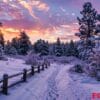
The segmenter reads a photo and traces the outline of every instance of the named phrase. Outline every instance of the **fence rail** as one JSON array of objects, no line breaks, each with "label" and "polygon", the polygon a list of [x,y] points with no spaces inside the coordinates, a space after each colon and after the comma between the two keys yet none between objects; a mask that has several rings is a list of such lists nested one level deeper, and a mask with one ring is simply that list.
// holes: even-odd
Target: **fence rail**
[{"label": "fence rail", "polygon": [[[44,70],[44,69],[49,67],[50,66],[50,62],[44,62],[46,63],[42,63],[40,66],[38,63],[37,67],[33,67],[35,66],[33,64],[30,69],[26,70],[28,69],[23,69],[23,71],[9,76],[8,74],[4,74],[2,79],[0,80],[0,84],[2,84],[1,87],[1,92],[6,95],[8,94],[8,88],[9,88],[17,84],[22,82],[26,82],[28,77],[29,76],[33,76],[36,72],[40,73],[40,71]],[[11,83],[9,86],[8,82],[9,84],[9,80],[13,79],[11,78],[17,78],[18,77],[21,76],[21,79],[16,81],[16,82]]]}]

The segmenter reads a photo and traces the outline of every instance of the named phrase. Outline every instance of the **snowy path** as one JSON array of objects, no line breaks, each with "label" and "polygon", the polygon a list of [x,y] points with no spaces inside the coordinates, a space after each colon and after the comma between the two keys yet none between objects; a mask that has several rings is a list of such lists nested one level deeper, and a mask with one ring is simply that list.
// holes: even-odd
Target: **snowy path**
[{"label": "snowy path", "polygon": [[[23,100],[92,100],[90,99],[91,95],[91,92],[93,92],[91,88],[87,88],[84,84],[78,81],[73,80],[71,76],[69,75],[68,70],[72,65],[62,65],[52,64],[52,66],[48,69],[47,69],[39,74],[35,74],[33,77],[29,79],[27,83],[23,83],[14,87],[10,89],[9,90],[9,95],[7,96],[5,96],[1,94],[0,96],[0,100],[20,100],[18,99]],[[99,86],[100,87],[100,83]],[[100,90],[100,88],[98,89]]]}]

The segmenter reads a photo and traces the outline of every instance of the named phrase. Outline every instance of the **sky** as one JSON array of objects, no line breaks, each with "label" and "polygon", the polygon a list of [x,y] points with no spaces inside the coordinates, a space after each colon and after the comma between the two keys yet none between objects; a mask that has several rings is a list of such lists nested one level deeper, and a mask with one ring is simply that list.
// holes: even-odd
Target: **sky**
[{"label": "sky", "polygon": [[78,30],[79,26],[77,20],[77,16],[80,16],[80,12],[82,9],[82,4],[83,6],[84,2],[88,2],[88,1],[92,3],[94,8],[100,13],[100,0],[0,0],[0,22],[2,22],[3,23],[2,32],[3,33],[6,40],[10,40],[14,37],[19,36],[20,32],[24,30],[28,35],[29,36],[31,41],[34,42],[39,39],[41,39],[39,38],[47,40],[50,42],[55,42],[58,37],[64,42],[72,40],[76,40],[78,39],[74,34],[79,31]]}]

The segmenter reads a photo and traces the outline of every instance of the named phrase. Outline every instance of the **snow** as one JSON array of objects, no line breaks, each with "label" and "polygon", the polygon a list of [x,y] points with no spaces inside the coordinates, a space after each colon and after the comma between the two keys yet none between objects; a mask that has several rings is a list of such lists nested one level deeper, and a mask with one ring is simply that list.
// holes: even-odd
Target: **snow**
[{"label": "snow", "polygon": [[5,75],[5,73],[9,75],[16,74],[14,73],[22,72],[22,71],[24,68],[29,69],[32,67],[30,65],[26,65],[24,61],[20,59],[8,58],[8,60],[6,61],[0,60],[0,80],[2,77],[4,73]]},{"label": "snow", "polygon": [[[72,66],[73,68],[74,63],[64,64],[62,64],[52,63],[50,67],[44,71],[41,71],[40,74],[37,73],[32,77],[27,80],[27,82],[23,83],[21,83],[9,89],[9,95],[6,96],[2,94],[0,94],[0,100],[34,100],[91,100],[91,97],[92,93],[96,93],[99,92],[100,94],[100,83],[98,82],[94,79],[89,77],[84,74],[80,74],[70,73],[69,70]],[[23,68],[25,67],[23,61],[17,59],[16,62],[18,61],[18,63],[22,65],[22,69]],[[16,71],[20,71],[19,65],[18,66],[18,70]],[[31,67],[27,65],[26,65],[27,68]],[[12,66],[11,68],[10,70],[12,70]],[[15,69],[17,69],[16,66]],[[7,71],[9,72],[9,70]],[[16,65],[17,67],[17,64]]]}]

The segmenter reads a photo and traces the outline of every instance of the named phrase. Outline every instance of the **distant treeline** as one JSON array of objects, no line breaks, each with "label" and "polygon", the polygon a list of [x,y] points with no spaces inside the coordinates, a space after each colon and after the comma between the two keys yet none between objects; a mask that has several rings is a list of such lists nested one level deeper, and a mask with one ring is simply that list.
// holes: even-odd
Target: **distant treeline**
[{"label": "distant treeline", "polygon": [[25,32],[24,30],[22,33],[21,31],[19,38],[14,38],[10,41],[7,41],[5,44],[5,40],[3,34],[0,34],[0,52],[2,56],[2,54],[11,55],[27,55],[28,53],[28,52],[32,51],[33,53],[38,54],[41,56],[48,55],[63,56],[78,56],[78,52],[76,43],[72,42],[74,41],[72,40],[68,43],[62,43],[60,40],[60,38],[57,38],[57,41],[54,43],[50,43],[47,41],[41,39],[36,41],[34,44],[32,44],[28,36]]}]

